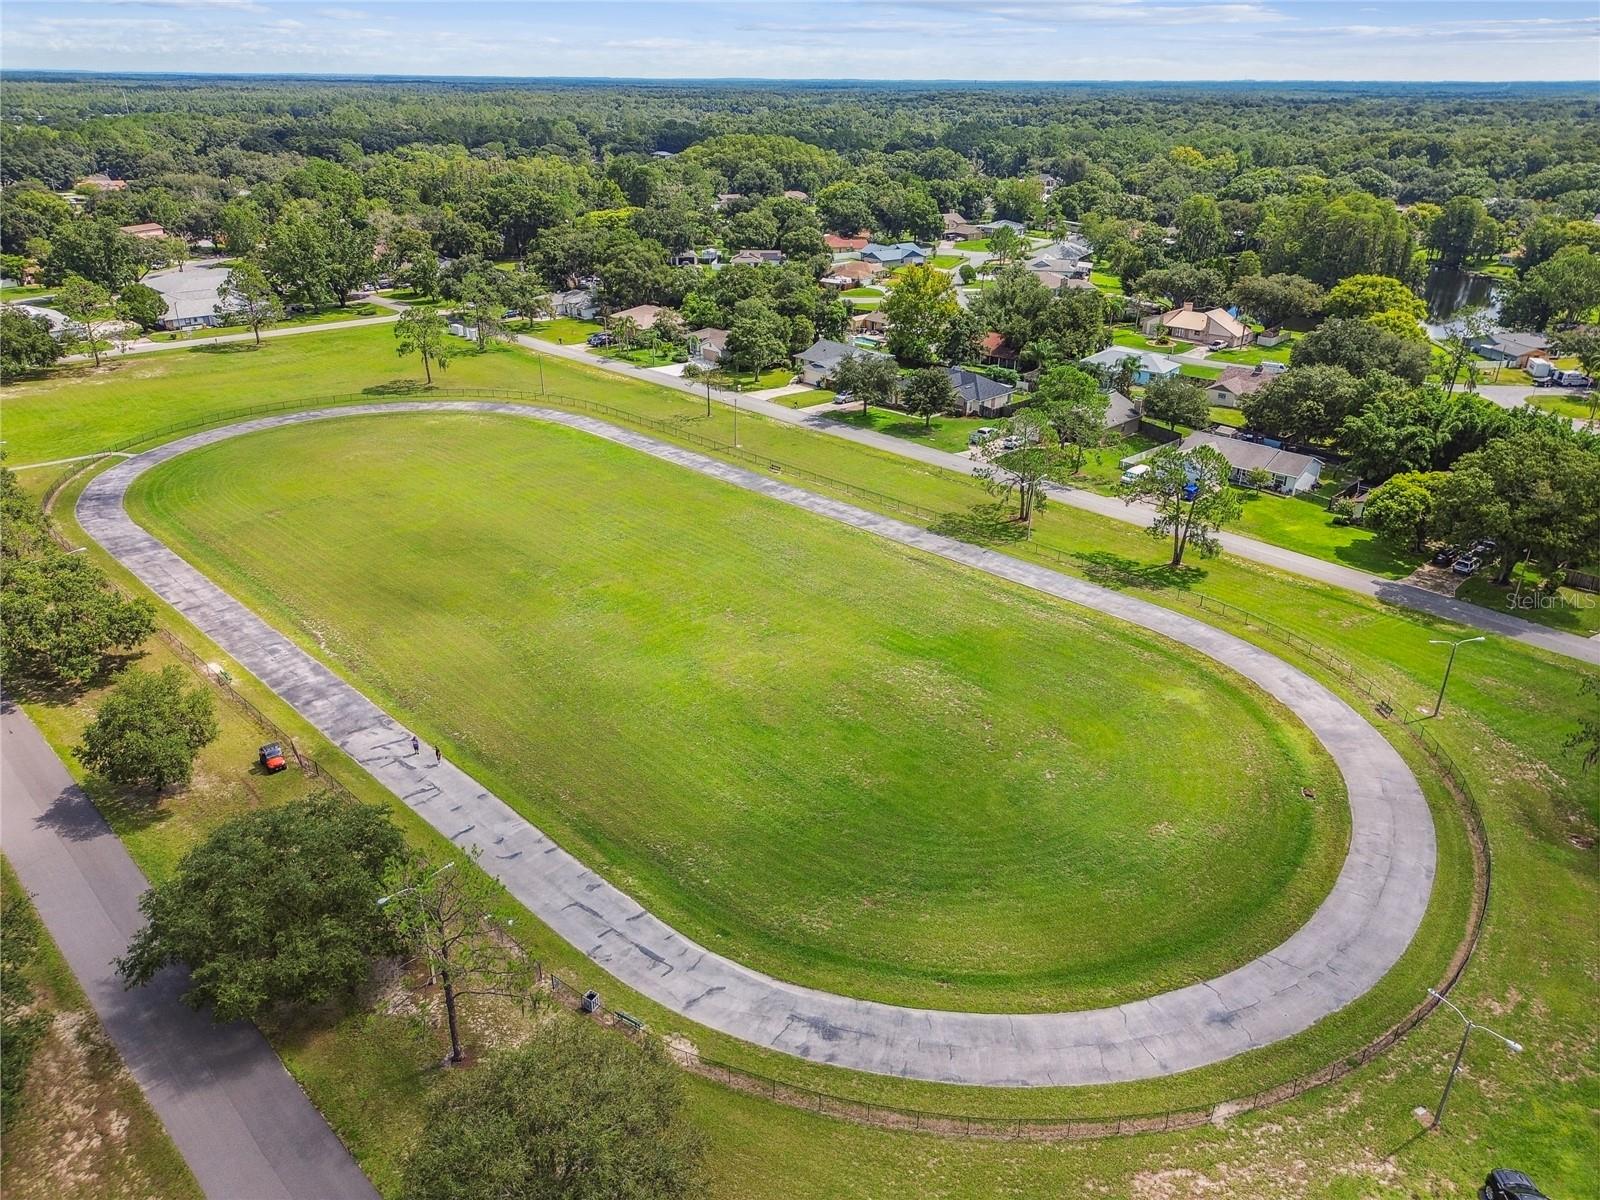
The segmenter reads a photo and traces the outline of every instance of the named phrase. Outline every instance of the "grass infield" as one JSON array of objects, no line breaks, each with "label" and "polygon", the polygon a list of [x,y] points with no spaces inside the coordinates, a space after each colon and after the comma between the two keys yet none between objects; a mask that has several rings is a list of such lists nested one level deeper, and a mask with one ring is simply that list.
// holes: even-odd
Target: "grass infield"
[{"label": "grass infield", "polygon": [[1306,729],[1243,680],[1127,626],[942,563],[577,432],[511,418],[419,415],[340,420],[233,440],[161,466],[137,485],[132,510],[184,554],[317,651],[598,870],[698,941],[782,978],[895,1003],[1006,1012],[1099,1006],[1210,977],[1278,944],[1323,899],[1343,859],[1349,818],[1337,772]]}]

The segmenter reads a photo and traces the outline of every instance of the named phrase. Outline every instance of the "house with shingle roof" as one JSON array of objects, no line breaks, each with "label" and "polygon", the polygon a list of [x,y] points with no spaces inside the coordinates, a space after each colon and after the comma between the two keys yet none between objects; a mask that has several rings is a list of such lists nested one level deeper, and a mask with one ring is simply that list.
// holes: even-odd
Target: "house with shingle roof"
[{"label": "house with shingle roof", "polygon": [[1316,488],[1324,464],[1321,459],[1271,446],[1263,443],[1201,431],[1197,431],[1184,438],[1179,447],[1184,453],[1203,445],[1214,448],[1228,460],[1232,482],[1248,484],[1251,472],[1264,469],[1272,478],[1271,489],[1287,494],[1294,494]]},{"label": "house with shingle roof", "polygon": [[993,418],[1009,415],[1016,406],[1014,387],[965,368],[951,367],[947,372],[957,397],[956,412],[961,416]]},{"label": "house with shingle roof", "polygon": [[1148,335],[1162,328],[1172,337],[1196,343],[1222,342],[1225,347],[1237,348],[1249,345],[1253,337],[1252,331],[1231,313],[1221,307],[1197,311],[1192,301],[1186,301],[1181,307],[1144,319],[1140,328]]},{"label": "house with shingle roof", "polygon": [[800,381],[811,386],[823,386],[834,374],[842,362],[848,357],[881,358],[892,360],[891,356],[828,339],[820,339],[811,346],[795,355],[795,362],[800,375]]},{"label": "house with shingle roof", "polygon": [[1207,384],[1207,393],[1210,404],[1222,407],[1239,408],[1243,397],[1250,395],[1263,387],[1274,377],[1259,364],[1254,367],[1232,366],[1225,369],[1221,377]]},{"label": "house with shingle roof", "polygon": [[926,263],[931,256],[928,250],[912,242],[903,242],[887,245],[870,242],[861,250],[861,261],[892,268],[904,265],[921,265]]}]

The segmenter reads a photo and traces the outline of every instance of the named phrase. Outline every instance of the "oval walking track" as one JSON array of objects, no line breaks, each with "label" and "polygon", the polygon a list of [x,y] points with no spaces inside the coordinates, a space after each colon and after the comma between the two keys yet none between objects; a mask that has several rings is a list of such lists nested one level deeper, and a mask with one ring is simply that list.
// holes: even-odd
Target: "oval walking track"
[{"label": "oval walking track", "polygon": [[[1396,750],[1368,721],[1321,683],[1262,648],[1180,613],[825,497],[589,417],[497,401],[370,403],[276,415],[195,434],[130,458],[94,478],[78,500],[77,517],[85,532],[455,845],[482,848],[482,864],[542,921],[619,980],[663,1006],[721,1032],[812,1061],[918,1080],[1005,1087],[1092,1085],[1152,1078],[1202,1067],[1297,1034],[1367,992],[1400,959],[1429,904],[1436,864],[1435,827],[1418,782]],[[570,855],[461,769],[409,759],[411,731],[137,525],[123,508],[127,488],[143,473],[186,452],[244,434],[325,419],[414,412],[506,414],[564,425],[741,488],[1131,623],[1185,645],[1249,679],[1293,711],[1326,747],[1344,777],[1351,811],[1350,848],[1334,887],[1306,924],[1275,949],[1217,978],[1114,1007],[1052,1014],[978,1014],[900,1007],[841,996],[774,979],[697,945]]]}]

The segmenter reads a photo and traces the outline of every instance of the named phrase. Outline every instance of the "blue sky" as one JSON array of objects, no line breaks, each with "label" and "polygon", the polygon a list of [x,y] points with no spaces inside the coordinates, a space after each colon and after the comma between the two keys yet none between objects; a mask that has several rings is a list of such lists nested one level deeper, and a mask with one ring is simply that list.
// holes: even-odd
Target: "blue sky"
[{"label": "blue sky", "polygon": [[1600,3],[1535,0],[1323,3],[1286,0],[840,0],[784,3],[644,2],[633,0],[566,0],[560,4],[383,0],[0,0],[0,64],[7,68],[452,75],[906,79],[1123,80],[1259,79],[1452,80],[1600,79]]}]

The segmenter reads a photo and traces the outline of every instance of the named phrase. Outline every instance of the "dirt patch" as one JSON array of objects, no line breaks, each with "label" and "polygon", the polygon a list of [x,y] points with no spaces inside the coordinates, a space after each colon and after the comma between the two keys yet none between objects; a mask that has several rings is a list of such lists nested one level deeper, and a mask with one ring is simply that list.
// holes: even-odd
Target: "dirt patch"
[{"label": "dirt patch", "polygon": [[1402,581],[1434,593],[1453,598],[1464,579],[1447,568],[1434,567],[1430,564],[1423,564]]}]

